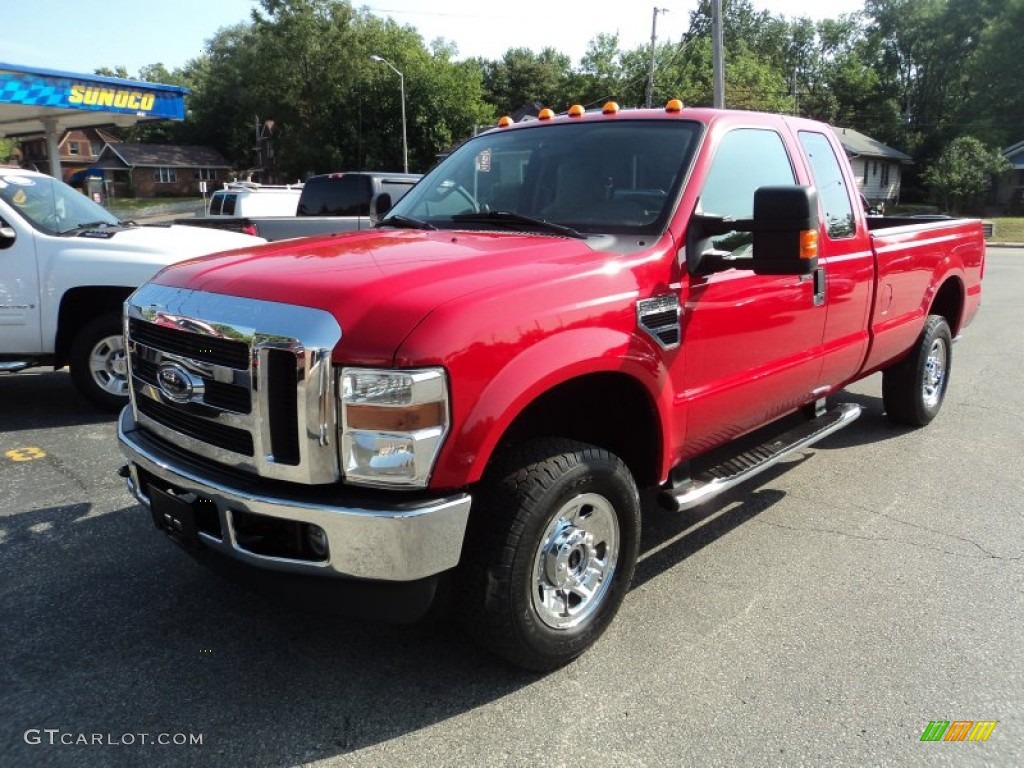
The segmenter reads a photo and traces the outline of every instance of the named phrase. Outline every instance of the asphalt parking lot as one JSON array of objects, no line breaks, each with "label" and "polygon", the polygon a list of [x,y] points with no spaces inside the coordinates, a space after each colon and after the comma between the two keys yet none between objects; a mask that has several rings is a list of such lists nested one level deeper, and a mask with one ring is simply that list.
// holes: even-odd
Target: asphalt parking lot
[{"label": "asphalt parking lot", "polygon": [[[1024,412],[1024,249],[990,249],[982,311],[954,352],[953,376],[944,411],[921,432],[894,427],[883,417],[878,376],[859,383],[839,398],[861,403],[865,411],[858,423],[720,499],[682,516],[647,509],[642,557],[633,587],[616,622],[597,646],[569,667],[543,677],[508,669],[441,625],[398,627],[307,614],[258,596],[199,567],[162,537],[124,489],[112,419],[79,399],[66,373],[49,371],[0,377],[0,765],[432,766],[575,765],[993,765],[1024,765]],[[921,742],[930,721],[997,721],[985,742]]]}]

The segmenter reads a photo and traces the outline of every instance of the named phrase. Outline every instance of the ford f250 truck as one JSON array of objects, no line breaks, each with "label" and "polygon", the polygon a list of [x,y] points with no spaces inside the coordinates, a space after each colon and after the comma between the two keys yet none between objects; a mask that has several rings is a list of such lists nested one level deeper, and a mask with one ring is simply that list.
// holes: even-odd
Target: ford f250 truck
[{"label": "ford f250 truck", "polygon": [[233,230],[258,236],[270,241],[371,228],[375,222],[409,191],[421,176],[417,174],[374,172],[338,172],[313,176],[306,180],[298,194],[297,209],[294,215],[258,216],[237,214],[233,216],[211,216],[179,219],[177,223]]},{"label": "ford f250 truck", "polygon": [[197,228],[161,225],[141,226],[119,220],[97,204],[64,183],[47,175],[17,168],[0,168],[0,372],[14,372],[38,365],[70,366],[70,374],[81,392],[101,407],[119,411],[128,401],[127,365],[124,355],[121,315],[124,298],[161,268],[174,261],[216,251],[262,243],[262,239],[229,232],[213,232]]},{"label": "ford f250 truck", "polygon": [[442,583],[456,615],[485,647],[526,669],[552,669],[576,657],[602,635],[626,594],[638,555],[642,488],[658,488],[665,507],[689,509],[852,422],[861,409],[838,401],[845,385],[881,370],[884,408],[896,423],[924,426],[939,413],[949,381],[953,343],[978,310],[985,253],[980,221],[916,222],[865,217],[842,146],[824,123],[775,115],[687,108],[673,100],[664,109],[545,112],[532,124],[501,124],[461,146],[422,180],[373,231],[285,242],[178,264],[160,273],[125,302],[132,400],[118,422],[128,486],[161,529],[199,558],[306,591],[328,583],[370,593],[376,607],[412,615],[426,611]]}]

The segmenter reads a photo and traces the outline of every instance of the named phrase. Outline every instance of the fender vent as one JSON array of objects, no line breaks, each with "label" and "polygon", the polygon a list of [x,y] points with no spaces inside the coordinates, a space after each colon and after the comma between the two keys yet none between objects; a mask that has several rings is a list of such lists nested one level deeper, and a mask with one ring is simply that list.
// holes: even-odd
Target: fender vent
[{"label": "fender vent", "polygon": [[637,303],[637,317],[638,325],[647,333],[664,349],[673,349],[679,346],[681,338],[680,315],[680,306],[678,296],[670,294],[642,300]]}]

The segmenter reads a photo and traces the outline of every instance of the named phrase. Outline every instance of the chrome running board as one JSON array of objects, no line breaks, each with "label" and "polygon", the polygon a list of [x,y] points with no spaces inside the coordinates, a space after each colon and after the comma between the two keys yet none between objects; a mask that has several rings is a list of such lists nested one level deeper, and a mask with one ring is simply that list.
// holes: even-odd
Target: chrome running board
[{"label": "chrome running board", "polygon": [[19,361],[12,361],[0,362],[0,372],[17,372],[33,366],[36,363],[32,360],[23,360]]},{"label": "chrome running board", "polygon": [[694,477],[664,488],[659,496],[659,501],[668,508],[675,511],[684,511],[734,487],[774,465],[787,455],[812,445],[827,436],[847,426],[857,419],[861,412],[861,406],[854,404],[841,404],[835,408],[771,440],[739,454]]}]

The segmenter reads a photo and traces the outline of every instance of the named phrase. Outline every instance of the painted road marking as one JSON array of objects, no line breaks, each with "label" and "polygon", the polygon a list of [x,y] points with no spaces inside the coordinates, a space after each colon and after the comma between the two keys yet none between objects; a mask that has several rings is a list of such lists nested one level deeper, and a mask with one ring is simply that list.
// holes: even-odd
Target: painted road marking
[{"label": "painted road marking", "polygon": [[25,462],[43,458],[47,455],[41,448],[31,446],[13,449],[6,451],[5,456],[11,460],[17,462]]}]

